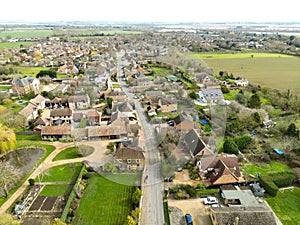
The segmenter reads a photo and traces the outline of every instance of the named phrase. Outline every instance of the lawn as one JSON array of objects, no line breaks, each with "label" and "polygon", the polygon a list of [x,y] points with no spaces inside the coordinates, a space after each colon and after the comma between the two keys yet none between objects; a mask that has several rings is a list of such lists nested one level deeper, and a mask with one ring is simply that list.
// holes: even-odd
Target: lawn
[{"label": "lawn", "polygon": [[276,197],[272,198],[271,197],[266,199],[269,204],[277,216],[283,224],[284,225],[294,225],[299,224],[300,218],[300,188],[296,187],[295,187],[293,191],[285,190],[282,194],[279,190]]},{"label": "lawn", "polygon": [[[35,42],[1,42],[0,45],[0,50],[4,49],[19,48],[20,48],[20,45],[27,46],[29,46],[35,44]],[[1,32],[0,34],[1,36]]]},{"label": "lawn", "polygon": [[[260,84],[260,85],[274,88],[282,90],[286,90],[288,88],[296,92],[300,92],[300,88],[298,84],[300,83],[300,78],[299,74],[300,68],[300,58],[292,56],[280,54],[264,53],[254,53],[247,53],[225,54],[189,54],[188,58],[203,60],[209,67],[213,68],[216,75],[222,70],[232,74],[237,77],[239,76],[247,78],[251,83]],[[255,56],[251,59],[252,54]]]},{"label": "lawn", "polygon": [[256,176],[258,174],[256,173],[260,173],[263,176],[271,173],[286,172],[292,172],[292,169],[291,169],[286,165],[282,163],[273,161],[269,164],[262,164],[261,166],[255,165],[246,165],[244,169],[244,172],[249,175],[251,174]]},{"label": "lawn", "polygon": [[39,135],[21,135],[17,134],[16,136],[16,140],[19,141],[42,141],[41,136]]},{"label": "lawn", "polygon": [[61,184],[57,185],[46,185],[42,190],[39,195],[42,196],[67,196],[69,195],[71,190],[73,186],[68,184]]},{"label": "lawn", "polygon": [[166,76],[172,74],[171,70],[165,68],[157,67],[151,67],[151,69],[154,73],[156,75]]},{"label": "lawn", "polygon": [[[82,164],[80,163],[74,163],[70,164],[67,164],[54,167],[47,170],[40,176],[41,182],[74,182],[79,174],[80,171],[82,167]],[[38,178],[35,179],[38,181]]]},{"label": "lawn", "polygon": [[122,185],[118,183],[113,182],[97,174],[94,174],[89,178],[87,187],[82,196],[79,207],[75,212],[75,216],[73,220],[72,224],[78,224],[101,225],[123,225],[127,217],[132,209],[132,205],[131,200],[133,192],[136,189],[132,186]]},{"label": "lawn", "polygon": [[1,84],[0,89],[4,90],[8,90],[11,89],[11,85],[2,85]]},{"label": "lawn", "polygon": [[54,161],[69,159],[72,159],[80,157],[78,154],[78,151],[76,147],[71,147],[69,148],[68,148],[59,153],[53,160]]},{"label": "lawn", "polygon": [[240,92],[238,91],[240,90],[230,90],[230,92],[228,93],[224,93],[223,95],[225,100],[234,100],[235,99],[235,95]]}]

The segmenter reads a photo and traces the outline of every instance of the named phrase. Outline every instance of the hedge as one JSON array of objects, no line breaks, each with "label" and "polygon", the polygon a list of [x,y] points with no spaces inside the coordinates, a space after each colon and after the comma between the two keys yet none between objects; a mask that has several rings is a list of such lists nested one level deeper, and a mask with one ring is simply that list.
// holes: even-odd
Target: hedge
[{"label": "hedge", "polygon": [[81,170],[75,183],[75,185],[74,185],[70,194],[68,200],[61,216],[61,220],[62,222],[66,222],[67,217],[68,215],[70,206],[73,200],[75,199],[76,195],[76,191],[80,183],[83,173],[85,169],[85,166],[83,165]]},{"label": "hedge", "polygon": [[271,174],[273,173],[268,174],[272,180],[279,188],[289,186],[291,185],[295,177],[294,173],[292,172],[280,172],[282,173],[277,173]]},{"label": "hedge", "polygon": [[259,180],[262,186],[264,187],[268,194],[269,194],[273,197],[275,197],[276,196],[279,189],[276,185],[271,178],[271,177],[266,176],[266,177],[259,176]]}]

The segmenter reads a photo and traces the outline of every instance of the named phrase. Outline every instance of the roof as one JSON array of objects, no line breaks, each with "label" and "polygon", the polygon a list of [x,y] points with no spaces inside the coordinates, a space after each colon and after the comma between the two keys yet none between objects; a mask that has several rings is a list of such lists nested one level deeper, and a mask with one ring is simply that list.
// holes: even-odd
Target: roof
[{"label": "roof", "polygon": [[25,116],[26,118],[30,116],[36,109],[36,105],[35,105],[30,102],[29,103],[29,104],[20,111],[19,114]]},{"label": "roof", "polygon": [[64,109],[58,108],[60,109],[52,109],[50,112],[50,117],[66,116],[71,116],[72,114],[72,110],[68,108],[62,108]]},{"label": "roof", "polygon": [[223,95],[222,91],[219,89],[204,89],[199,92],[202,92],[205,97],[208,98],[222,98],[222,99],[224,98]]},{"label": "roof", "polygon": [[177,100],[174,98],[161,98],[160,101],[161,105],[164,105],[177,104]]},{"label": "roof", "polygon": [[79,112],[75,112],[77,113],[73,113],[72,118],[73,116],[73,121],[77,122],[78,121],[79,122],[83,117],[83,113]]},{"label": "roof", "polygon": [[71,133],[71,127],[69,126],[45,126],[43,127],[42,128],[41,135],[70,135]]},{"label": "roof", "polygon": [[205,145],[197,131],[195,129],[191,129],[185,136],[185,141],[188,147],[188,150],[194,155],[192,156],[196,156],[201,150],[205,148]]},{"label": "roof", "polygon": [[141,149],[139,148],[123,147],[124,148],[117,149],[115,154],[115,158],[118,159],[143,159],[145,158],[143,153]]},{"label": "roof", "polygon": [[78,95],[76,96],[71,96],[68,98],[68,102],[74,103],[77,102],[89,102],[89,96],[87,95]]},{"label": "roof", "polygon": [[116,104],[113,106],[113,111],[117,111],[117,110],[121,112],[132,112],[133,110],[133,109],[132,105],[128,102],[127,101],[122,103]]},{"label": "roof", "polygon": [[122,91],[118,91],[114,90],[112,91],[105,96],[111,97],[110,96],[114,97],[112,96],[122,96],[127,95]]},{"label": "roof", "polygon": [[177,125],[183,122],[184,121],[188,121],[192,123],[193,123],[193,118],[189,115],[186,114],[186,113],[182,113],[175,118],[174,119],[175,124]]},{"label": "roof", "polygon": [[41,95],[37,95],[35,98],[30,100],[30,102],[36,105],[40,104],[44,101],[47,100]]},{"label": "roof", "polygon": [[127,134],[128,132],[125,126],[98,126],[96,127],[89,127],[88,130],[88,137],[103,137],[112,136],[116,136],[124,134]]},{"label": "roof", "polygon": [[239,225],[258,225],[260,224],[275,225],[277,224],[273,213],[271,210],[261,206],[262,207],[251,207],[243,208],[245,207],[240,208],[234,207],[235,208],[229,207],[211,208],[211,211],[216,213],[216,215],[217,225],[223,225],[234,224],[236,217],[240,218],[239,219]]},{"label": "roof", "polygon": [[239,199],[240,202],[242,206],[246,206],[247,207],[251,206],[255,207],[259,206],[259,204],[252,192],[251,190],[222,190],[222,192],[221,196],[226,199]]},{"label": "roof", "polygon": [[95,110],[91,110],[87,112],[87,117],[99,117],[100,116],[98,112]]},{"label": "roof", "polygon": [[127,123],[129,123],[129,120],[127,116],[123,113],[119,111],[114,112],[111,116],[111,123],[112,123],[117,120],[120,119]]}]

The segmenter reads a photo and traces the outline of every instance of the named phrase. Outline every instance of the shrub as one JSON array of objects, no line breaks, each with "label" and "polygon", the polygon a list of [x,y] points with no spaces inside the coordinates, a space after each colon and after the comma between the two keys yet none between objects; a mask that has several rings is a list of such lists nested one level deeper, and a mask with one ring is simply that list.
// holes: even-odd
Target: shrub
[{"label": "shrub", "polygon": [[265,189],[267,193],[273,197],[275,197],[276,196],[279,189],[278,188],[274,182],[273,182],[271,178],[267,176],[265,177],[259,176],[259,180],[262,185]]},{"label": "shrub", "polygon": [[294,173],[292,172],[284,172],[286,173],[281,172],[281,173],[272,174],[268,174],[272,179],[272,180],[277,186],[278,187],[283,187],[290,186],[292,183],[295,177]]}]

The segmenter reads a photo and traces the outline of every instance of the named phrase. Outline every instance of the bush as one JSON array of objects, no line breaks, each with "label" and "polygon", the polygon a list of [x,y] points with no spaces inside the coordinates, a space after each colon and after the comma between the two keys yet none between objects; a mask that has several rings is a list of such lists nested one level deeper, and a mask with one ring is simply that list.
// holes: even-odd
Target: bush
[{"label": "bush", "polygon": [[32,186],[34,186],[35,182],[35,180],[31,178],[32,179],[27,180],[29,181],[29,185]]},{"label": "bush", "polygon": [[244,135],[246,136],[242,136],[236,137],[235,136],[234,141],[238,147],[239,150],[247,149],[252,143],[252,138],[249,136],[248,136]]},{"label": "bush", "polygon": [[273,182],[271,178],[267,176],[265,177],[259,176],[259,180],[261,184],[265,189],[267,193],[273,197],[275,197],[276,196],[279,189],[278,188],[274,182]]},{"label": "bush", "polygon": [[290,186],[292,183],[295,177],[294,173],[292,172],[286,172],[284,173],[279,173],[273,174],[269,174],[270,177],[271,175],[272,180],[277,186],[278,187],[283,187]]}]

